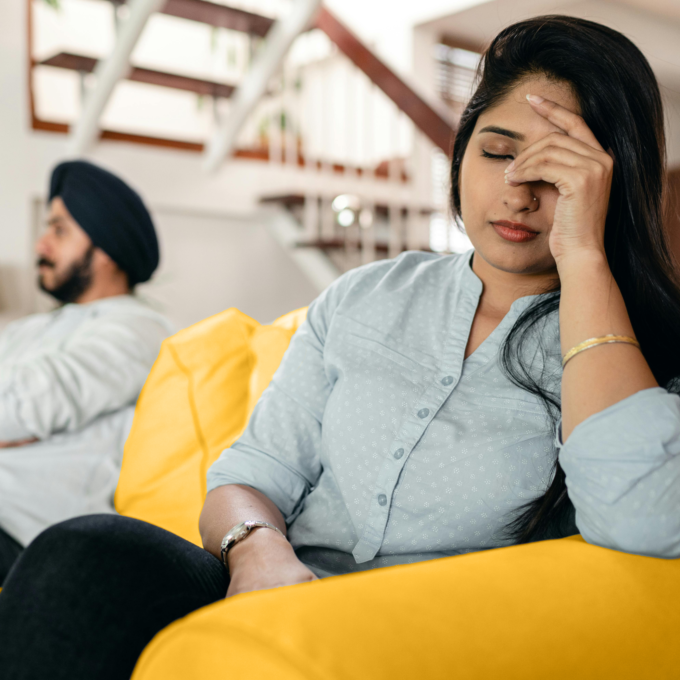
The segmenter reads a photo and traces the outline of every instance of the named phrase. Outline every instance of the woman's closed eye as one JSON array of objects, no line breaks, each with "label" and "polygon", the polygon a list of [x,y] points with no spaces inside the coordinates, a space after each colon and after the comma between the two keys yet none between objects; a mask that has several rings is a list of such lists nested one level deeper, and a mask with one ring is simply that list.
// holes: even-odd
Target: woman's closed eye
[{"label": "woman's closed eye", "polygon": [[509,155],[502,155],[492,154],[482,149],[482,157],[497,160],[513,160],[515,156]]}]

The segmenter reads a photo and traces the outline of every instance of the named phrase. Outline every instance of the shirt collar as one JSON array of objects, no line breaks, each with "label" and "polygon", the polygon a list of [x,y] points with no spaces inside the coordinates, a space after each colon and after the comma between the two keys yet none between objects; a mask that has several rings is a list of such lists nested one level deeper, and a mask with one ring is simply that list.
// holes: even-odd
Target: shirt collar
[{"label": "shirt collar", "polygon": [[[483,290],[483,284],[481,280],[472,269],[472,258],[474,254],[474,248],[463,254],[460,260],[462,270],[460,273],[462,287],[479,298]],[[514,317],[518,317],[524,310],[528,308],[535,299],[549,295],[549,293],[542,293],[519,297],[511,305],[510,312]]]}]

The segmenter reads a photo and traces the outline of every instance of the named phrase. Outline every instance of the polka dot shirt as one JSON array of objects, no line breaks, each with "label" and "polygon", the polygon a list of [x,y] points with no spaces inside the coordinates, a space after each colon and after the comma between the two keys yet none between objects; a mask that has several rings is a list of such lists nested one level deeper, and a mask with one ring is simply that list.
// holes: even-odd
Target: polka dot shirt
[{"label": "polka dot shirt", "polygon": [[[533,395],[514,385],[500,368],[499,347],[519,316],[539,295],[518,298],[496,329],[466,360],[464,354],[483,284],[471,268],[471,252],[450,256],[413,252],[353,270],[341,277],[310,306],[307,321],[299,328],[270,386],[265,390],[242,437],[209,469],[208,488],[235,483],[250,485],[269,497],[286,517],[289,538],[299,556],[319,577],[423,560],[509,545],[504,529],[519,507],[546,492],[558,454],[568,477],[569,493],[576,507],[578,527],[589,541],[628,550],[624,534],[627,529],[638,537],[634,552],[656,549],[658,541],[645,546],[646,525],[630,528],[646,499],[644,492],[630,495],[632,486],[668,488],[667,477],[643,480],[658,459],[633,472],[622,461],[630,450],[628,412],[637,412],[636,438],[648,447],[650,427],[640,421],[639,408],[658,421],[660,403],[667,423],[660,457],[668,457],[668,440],[676,436],[671,479],[675,481],[675,517],[668,515],[662,530],[664,545],[680,546],[680,487],[680,398],[660,388],[641,391],[578,425],[564,446],[555,435],[543,404]],[[521,350],[543,375],[546,387],[559,395],[561,372],[558,312],[546,318],[537,341]]]}]

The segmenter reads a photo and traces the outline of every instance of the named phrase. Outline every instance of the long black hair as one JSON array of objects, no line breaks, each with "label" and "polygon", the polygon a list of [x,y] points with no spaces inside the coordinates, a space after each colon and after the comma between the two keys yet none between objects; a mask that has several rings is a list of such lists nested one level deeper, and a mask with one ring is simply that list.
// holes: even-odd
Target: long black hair
[{"label": "long black hair", "polygon": [[[666,153],[662,103],[658,84],[647,60],[636,46],[623,35],[603,25],[571,16],[548,15],[516,23],[498,34],[483,55],[478,74],[479,83],[460,120],[453,150],[451,179],[453,212],[460,225],[461,205],[459,184],[463,157],[479,115],[500,102],[521,81],[538,75],[568,85],[579,103],[582,116],[604,149],[611,149],[615,161],[604,241],[609,266],[622,294],[640,347],[659,385],[676,392],[675,378],[680,375],[680,288],[662,219],[665,188]],[[528,362],[521,349],[531,334],[540,334],[547,316],[559,312],[560,288],[541,296],[522,313],[505,339],[500,354],[501,367],[511,382],[537,396],[544,403],[554,431],[559,417],[560,405],[559,394],[548,386],[541,368],[546,362]],[[546,493],[521,507],[507,525],[506,535],[518,544],[575,533],[574,508],[568,496],[564,473],[556,456],[553,479]]]}]

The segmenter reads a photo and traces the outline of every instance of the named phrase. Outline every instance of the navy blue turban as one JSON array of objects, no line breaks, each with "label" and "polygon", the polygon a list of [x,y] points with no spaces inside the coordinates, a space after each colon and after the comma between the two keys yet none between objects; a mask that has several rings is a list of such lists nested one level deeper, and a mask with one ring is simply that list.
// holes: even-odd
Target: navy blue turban
[{"label": "navy blue turban", "polygon": [[72,161],[59,164],[51,175],[49,200],[59,196],[77,223],[88,235],[94,245],[107,253],[120,269],[127,273],[130,286],[149,280],[159,263],[159,247],[152,219],[140,196],[122,180],[111,173],[86,161]]}]

